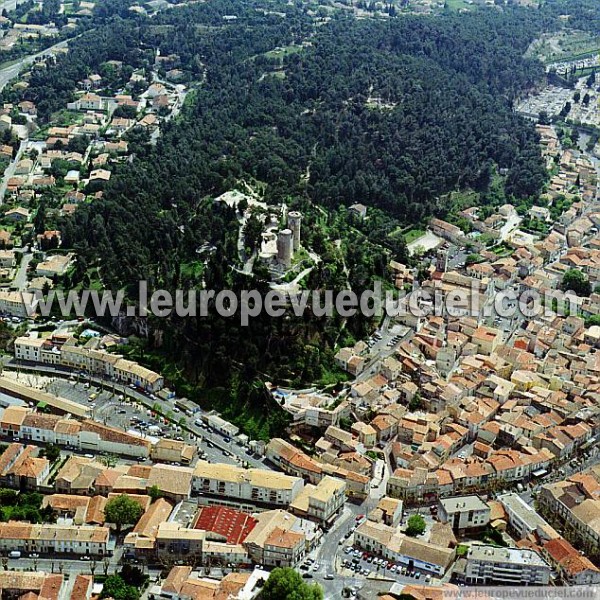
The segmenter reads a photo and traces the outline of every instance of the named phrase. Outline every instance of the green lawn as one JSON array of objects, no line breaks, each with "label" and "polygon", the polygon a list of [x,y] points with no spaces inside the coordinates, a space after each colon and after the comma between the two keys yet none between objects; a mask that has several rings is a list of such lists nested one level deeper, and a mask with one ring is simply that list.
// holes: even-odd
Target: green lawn
[{"label": "green lawn", "polygon": [[303,51],[303,46],[292,44],[291,45],[279,48],[274,49],[263,54],[268,58],[282,59],[287,56],[296,53]]},{"label": "green lawn", "polygon": [[472,8],[472,5],[468,4],[465,0],[446,0],[446,3],[447,7],[453,10],[468,9]]},{"label": "green lawn", "polygon": [[404,238],[407,245],[415,241],[427,233],[423,230],[419,229],[411,229],[404,234]]}]

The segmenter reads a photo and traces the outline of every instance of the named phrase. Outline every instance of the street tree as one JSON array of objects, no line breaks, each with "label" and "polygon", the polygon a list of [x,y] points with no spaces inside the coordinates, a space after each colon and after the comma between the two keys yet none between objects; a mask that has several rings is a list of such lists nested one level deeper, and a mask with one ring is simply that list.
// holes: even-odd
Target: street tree
[{"label": "street tree", "polygon": [[139,600],[140,596],[140,592],[135,586],[127,584],[119,574],[108,576],[104,584],[100,598],[112,598],[115,600]]},{"label": "street tree", "polygon": [[261,592],[261,600],[281,600],[285,599],[302,600],[322,600],[323,594],[321,587],[316,584],[310,585],[304,582],[298,572],[290,568],[277,568],[272,571]]}]

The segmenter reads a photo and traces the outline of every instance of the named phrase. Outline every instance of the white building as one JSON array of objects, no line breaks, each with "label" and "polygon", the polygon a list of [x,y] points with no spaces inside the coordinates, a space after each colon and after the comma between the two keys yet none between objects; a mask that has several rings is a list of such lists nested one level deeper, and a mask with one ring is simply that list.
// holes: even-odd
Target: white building
[{"label": "white building", "polygon": [[44,339],[24,336],[16,338],[14,342],[15,359],[20,360],[35,362],[41,362],[41,350],[44,343]]},{"label": "white building", "polygon": [[247,501],[252,503],[276,506],[288,506],[301,491],[304,485],[303,479],[260,469],[244,469],[239,467],[223,464],[213,464],[199,460],[195,467],[192,482],[193,491],[197,493],[214,495],[227,498]]},{"label": "white building", "polygon": [[27,318],[34,315],[37,304],[33,294],[26,292],[8,291],[2,290],[0,293],[0,313],[22,318]]},{"label": "white building", "polygon": [[28,523],[11,521],[7,523],[0,523],[0,550],[4,553],[15,550],[25,552],[37,552],[46,554],[72,554],[84,556],[100,556],[109,554],[109,531],[107,527],[45,524],[33,525]]},{"label": "white building", "polygon": [[498,496],[498,499],[501,503],[506,511],[510,526],[519,537],[519,539],[523,539],[535,534],[542,540],[549,540],[561,537],[536,511],[532,506],[523,501],[521,497],[514,493],[510,493]]},{"label": "white building", "polygon": [[438,503],[438,515],[441,521],[450,523],[454,531],[461,533],[466,531],[483,529],[490,523],[490,507],[476,495],[469,495],[440,499]]},{"label": "white building", "polygon": [[534,551],[529,549],[503,548],[486,545],[476,545],[472,544],[466,557],[467,563],[465,575],[467,583],[475,585],[548,585],[550,579],[551,567]]}]

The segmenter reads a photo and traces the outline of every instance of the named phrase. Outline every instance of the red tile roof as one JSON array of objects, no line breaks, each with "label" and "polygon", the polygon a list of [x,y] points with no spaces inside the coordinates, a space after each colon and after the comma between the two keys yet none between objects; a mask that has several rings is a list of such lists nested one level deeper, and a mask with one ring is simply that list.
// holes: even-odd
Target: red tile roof
[{"label": "red tile roof", "polygon": [[248,514],[225,507],[216,506],[202,508],[198,516],[195,526],[196,529],[213,532],[226,538],[226,542],[230,544],[241,544],[255,527],[258,521]]}]

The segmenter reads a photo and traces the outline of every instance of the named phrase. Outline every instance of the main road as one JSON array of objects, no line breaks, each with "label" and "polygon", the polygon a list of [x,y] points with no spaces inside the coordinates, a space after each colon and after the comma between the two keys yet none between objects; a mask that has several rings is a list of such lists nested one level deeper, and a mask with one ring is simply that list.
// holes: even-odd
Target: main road
[{"label": "main road", "polygon": [[66,47],[70,40],[64,40],[35,54],[24,57],[16,62],[1,69],[0,70],[0,91],[13,79],[17,77],[21,70],[25,67],[50,54],[55,50]]}]

